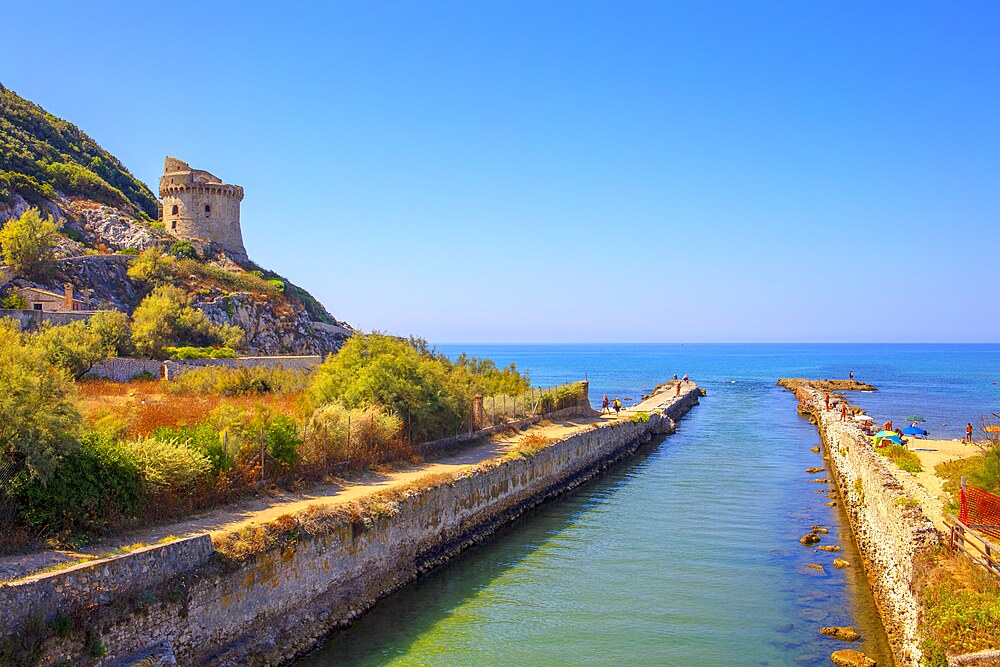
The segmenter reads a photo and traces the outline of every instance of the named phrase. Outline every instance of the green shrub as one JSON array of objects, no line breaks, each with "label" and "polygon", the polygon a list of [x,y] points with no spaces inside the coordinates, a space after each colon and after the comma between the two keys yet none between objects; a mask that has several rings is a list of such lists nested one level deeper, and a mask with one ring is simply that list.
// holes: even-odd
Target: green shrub
[{"label": "green shrub", "polygon": [[223,444],[223,439],[216,427],[211,424],[204,423],[192,426],[186,425],[174,427],[159,427],[150,434],[149,438],[167,442],[176,442],[204,455],[209,460],[211,467],[211,472],[216,475],[222,472],[230,470],[234,464],[233,457]]},{"label": "green shrub", "polygon": [[5,295],[0,303],[0,308],[11,309],[24,310],[28,308],[28,304],[23,295],[13,289]]},{"label": "green shrub", "polygon": [[194,347],[190,346],[178,347],[173,347],[167,346],[165,351],[171,359],[185,360],[206,359],[236,358],[237,354],[234,350],[228,347]]},{"label": "green shrub", "polygon": [[902,470],[913,473],[918,473],[922,471],[919,458],[915,453],[908,450],[906,446],[891,444],[875,449],[879,454],[888,458],[896,464]]},{"label": "green shrub", "polygon": [[50,363],[62,367],[75,379],[79,379],[97,363],[108,358],[108,352],[100,335],[91,329],[86,322],[78,321],[70,324],[54,326],[45,322],[39,332],[33,335],[33,343],[43,350]]},{"label": "green shrub", "polygon": [[19,218],[8,221],[0,230],[0,247],[4,262],[19,273],[31,277],[41,276],[48,271],[55,256],[55,251],[58,234],[58,227],[54,221],[42,217],[38,209],[32,208],[25,211]]},{"label": "green shrub", "polygon": [[133,256],[137,256],[141,253],[137,248],[131,247],[127,247],[117,251],[116,254],[123,255]]},{"label": "green shrub", "polygon": [[91,433],[84,436],[80,447],[62,457],[47,481],[25,474],[18,475],[11,486],[11,494],[20,512],[22,522],[31,528],[53,534],[66,536],[77,533],[92,533],[119,526],[134,520],[140,516],[145,500],[139,468],[130,452],[107,437]]},{"label": "green shrub", "polygon": [[186,240],[182,240],[174,243],[169,248],[168,253],[176,259],[182,259],[187,258],[195,260],[200,259],[197,250],[191,242]]},{"label": "green shrub", "polygon": [[53,364],[43,349],[33,343],[30,337],[21,333],[19,324],[9,319],[0,319],[0,458],[12,462],[15,470],[26,469],[30,477],[39,476],[46,478],[54,471],[61,457],[76,450],[80,419],[75,403],[75,388],[68,373],[61,367]]},{"label": "green shrub", "polygon": [[650,417],[649,413],[642,411],[635,414],[630,418],[633,423],[646,423],[649,421]]},{"label": "green shrub", "polygon": [[102,348],[108,356],[128,356],[134,352],[134,347],[131,336],[131,328],[128,317],[125,313],[115,310],[102,310],[94,314],[87,322],[88,328],[100,339]]},{"label": "green shrub", "polygon": [[276,291],[280,294],[284,294],[285,288],[285,284],[283,280],[277,279],[267,279],[266,283],[267,282],[275,287]]},{"label": "green shrub", "polygon": [[212,463],[207,455],[189,447],[179,439],[161,439],[150,437],[130,441],[124,445],[137,466],[144,481],[153,494],[167,492],[178,495],[191,493],[201,481],[209,475],[212,469]]},{"label": "green shrub", "polygon": [[86,243],[86,239],[84,235],[78,230],[74,228],[70,227],[66,227],[61,230],[64,235],[71,240],[80,243]]},{"label": "green shrub", "polygon": [[169,356],[168,347],[200,347],[218,344],[227,347],[236,347],[242,342],[243,332],[239,327],[213,324],[204,313],[188,305],[188,297],[180,288],[162,285],[155,288],[140,304],[133,313],[132,324],[132,336],[137,352],[143,355],[161,359]]},{"label": "green shrub", "polygon": [[295,422],[288,416],[277,416],[265,426],[265,438],[267,450],[271,457],[287,469],[294,465],[299,459],[298,449],[303,442],[298,436]]},{"label": "green shrub", "polygon": [[174,279],[175,269],[175,261],[173,257],[163,253],[161,248],[154,246],[140,252],[135,259],[131,261],[127,273],[128,278],[149,288],[172,283]]},{"label": "green shrub", "polygon": [[273,393],[282,394],[300,391],[306,387],[309,381],[309,372],[305,371],[246,366],[231,368],[216,366],[208,366],[187,371],[178,377],[168,385],[168,390],[174,393],[195,393],[206,394],[215,393],[227,396],[258,395]]}]

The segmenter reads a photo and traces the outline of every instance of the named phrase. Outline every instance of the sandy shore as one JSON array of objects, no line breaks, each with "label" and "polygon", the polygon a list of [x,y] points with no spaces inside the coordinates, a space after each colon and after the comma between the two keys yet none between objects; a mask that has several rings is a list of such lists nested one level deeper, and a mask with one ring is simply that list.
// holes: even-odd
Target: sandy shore
[{"label": "sandy shore", "polygon": [[959,440],[943,440],[910,438],[906,445],[919,457],[923,471],[914,475],[918,484],[925,488],[934,502],[932,506],[924,508],[926,513],[933,521],[938,529],[947,532],[944,508],[950,501],[948,495],[943,489],[943,481],[935,475],[934,469],[938,464],[979,454],[981,451],[977,446],[963,443]]}]

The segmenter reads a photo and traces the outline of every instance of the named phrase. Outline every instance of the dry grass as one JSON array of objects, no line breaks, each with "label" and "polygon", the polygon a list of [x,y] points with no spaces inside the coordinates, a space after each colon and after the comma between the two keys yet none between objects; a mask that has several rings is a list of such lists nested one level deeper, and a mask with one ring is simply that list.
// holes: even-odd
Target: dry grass
[{"label": "dry grass", "polygon": [[557,441],[557,439],[536,433],[523,436],[519,442],[508,454],[509,457],[516,458],[531,458],[551,444]]},{"label": "dry grass", "polygon": [[922,664],[932,667],[947,667],[947,656],[1000,648],[1000,636],[996,633],[1000,625],[1000,578],[991,575],[963,555],[943,549],[918,557],[915,563],[915,589],[920,606],[920,625],[922,637],[922,650],[926,653]]}]

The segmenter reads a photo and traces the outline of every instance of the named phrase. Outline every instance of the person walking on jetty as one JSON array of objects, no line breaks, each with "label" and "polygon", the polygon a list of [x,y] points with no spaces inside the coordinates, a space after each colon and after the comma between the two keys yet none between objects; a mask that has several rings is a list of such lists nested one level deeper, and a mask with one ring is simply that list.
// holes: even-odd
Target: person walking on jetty
[{"label": "person walking on jetty", "polygon": [[613,407],[616,415],[617,416],[622,408],[622,404],[620,400],[617,396],[613,403]]},{"label": "person walking on jetty", "polygon": [[681,382],[678,382],[676,386],[675,397],[678,396],[679,396],[681,388]]},{"label": "person walking on jetty", "polygon": [[847,421],[848,407],[846,402],[845,401],[842,405],[840,413],[841,413],[841,417],[840,421]]},{"label": "person walking on jetty", "polygon": [[610,403],[607,395],[604,394],[602,404],[602,414],[610,413],[610,409],[609,407]]},{"label": "person walking on jetty", "polygon": [[854,377],[854,375],[853,371],[850,371],[849,375],[849,379],[853,381]]},{"label": "person walking on jetty", "polygon": [[825,401],[825,410],[829,411],[830,409],[830,394],[827,392],[824,399]]},{"label": "person walking on jetty", "polygon": [[682,382],[686,383],[689,382],[689,378],[687,374],[685,374],[682,379]]},{"label": "person walking on jetty", "polygon": [[974,444],[973,437],[973,428],[971,422],[966,424],[965,431],[966,434],[964,440],[963,438],[963,443]]}]

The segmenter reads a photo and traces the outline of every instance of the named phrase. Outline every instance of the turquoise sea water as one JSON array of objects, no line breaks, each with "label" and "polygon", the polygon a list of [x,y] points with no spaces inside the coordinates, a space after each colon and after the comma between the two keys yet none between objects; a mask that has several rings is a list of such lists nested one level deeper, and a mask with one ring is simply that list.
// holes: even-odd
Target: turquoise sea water
[{"label": "turquoise sea water", "polygon": [[[885,660],[887,651],[861,569],[834,570],[832,554],[801,546],[797,539],[816,523],[830,527],[822,542],[842,545],[841,556],[859,564],[841,509],[825,507],[824,485],[812,483],[804,468],[823,464],[809,449],[819,443],[815,428],[797,415],[794,396],[773,385],[779,376],[846,377],[849,371],[881,390],[852,397],[879,420],[922,414],[935,437],[960,437],[964,423],[1000,406],[1000,346],[788,345],[472,345],[439,347],[449,355],[464,351],[530,370],[533,383],[542,386],[588,377],[594,402],[603,394],[636,400],[661,380],[687,373],[709,393],[681,422],[677,434],[643,448],[634,458],[588,484],[533,511],[505,531],[387,599],[301,664],[312,667],[331,665],[828,665],[830,652],[844,645],[817,634],[822,625],[854,625],[863,633],[862,650]],[[825,565],[826,574],[807,567],[810,562]]]}]

